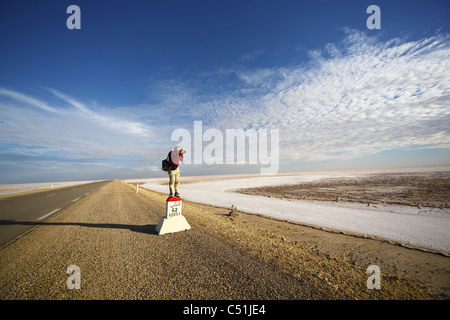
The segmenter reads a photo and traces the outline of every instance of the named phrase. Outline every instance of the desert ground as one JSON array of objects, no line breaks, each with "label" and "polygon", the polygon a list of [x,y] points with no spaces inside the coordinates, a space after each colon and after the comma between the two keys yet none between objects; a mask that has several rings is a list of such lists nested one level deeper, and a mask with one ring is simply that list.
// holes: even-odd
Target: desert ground
[{"label": "desert ground", "polygon": [[279,198],[349,203],[361,203],[369,206],[380,205],[388,205],[409,206],[421,208],[427,207],[445,209],[450,207],[450,171],[433,171],[429,172],[409,172],[387,173],[376,173],[361,177],[345,177],[322,179],[318,181],[287,185],[252,188],[244,188],[236,191],[246,194],[260,195]]},{"label": "desert ground", "polygon": [[[238,198],[233,198],[231,194],[238,193],[252,196],[258,199],[262,197],[270,200],[296,201],[308,203],[312,206],[329,203],[325,208],[357,208],[363,215],[372,211],[388,212],[390,216],[404,216],[406,221],[412,217],[424,216],[434,220],[437,224],[447,222],[450,216],[448,205],[450,198],[450,172],[448,167],[442,168],[410,168],[386,170],[368,170],[330,173],[318,172],[299,178],[291,173],[281,174],[280,180],[257,177],[252,175],[184,177],[181,188],[182,194],[196,202],[202,198],[212,199],[209,204],[213,210],[221,211],[225,215],[226,201],[221,200],[228,196],[236,203]],[[391,239],[345,231],[333,228],[314,226],[284,218],[283,214],[272,214],[278,209],[267,206],[251,212],[241,209],[239,218],[231,218],[237,226],[246,227],[246,233],[264,230],[277,237],[287,244],[304,245],[310,250],[315,250],[329,257],[339,258],[356,267],[365,268],[371,264],[379,265],[383,273],[387,276],[410,281],[447,299],[450,288],[450,260],[448,250],[436,250],[422,247]],[[144,188],[164,192],[168,185],[165,179],[134,180]],[[449,230],[444,226],[444,234],[438,235],[446,241],[450,238]],[[286,258],[282,248],[278,253],[271,254],[280,258],[280,263]],[[289,181],[304,180],[300,183],[279,184],[287,179]],[[236,186],[254,184],[253,188],[236,188]],[[430,233],[424,227],[421,233]],[[225,232],[227,228],[215,230]],[[250,198],[245,198],[243,203],[248,202]],[[202,206],[198,203],[191,203],[195,206]],[[370,219],[364,223],[370,226]],[[263,207],[270,202],[264,202]],[[262,184],[267,186],[257,187]]]},{"label": "desert ground", "polygon": [[[228,208],[235,206],[241,211],[318,228],[392,241],[406,246],[430,250],[450,254],[450,208],[446,207],[448,196],[448,178],[450,167],[436,167],[381,169],[283,173],[272,176],[248,175],[181,177],[181,194],[184,200]],[[140,187],[159,192],[167,193],[168,189],[167,177],[127,181],[134,183],[139,183]]]},{"label": "desert ground", "polygon": [[79,181],[57,182],[31,183],[13,184],[0,184],[0,198],[16,194],[22,194],[26,193],[37,192],[45,190],[57,189],[58,188],[72,186],[94,182],[101,180],[91,180],[89,181]]},{"label": "desert ground", "polygon": [[[237,216],[229,216],[229,209],[183,201],[183,213],[192,228],[178,233],[162,235],[155,234],[155,225],[163,214],[167,195],[143,189],[136,194],[135,185],[112,181],[45,221],[35,222],[35,228],[0,248],[0,282],[2,299],[245,299],[276,299],[280,300],[331,299],[449,299],[449,258],[438,254],[410,249],[387,242],[325,231],[242,212]],[[81,290],[66,289],[67,269],[71,265],[77,265],[81,271]],[[366,282],[370,275],[365,271],[370,264],[379,266],[381,273],[381,289],[369,289]]]}]

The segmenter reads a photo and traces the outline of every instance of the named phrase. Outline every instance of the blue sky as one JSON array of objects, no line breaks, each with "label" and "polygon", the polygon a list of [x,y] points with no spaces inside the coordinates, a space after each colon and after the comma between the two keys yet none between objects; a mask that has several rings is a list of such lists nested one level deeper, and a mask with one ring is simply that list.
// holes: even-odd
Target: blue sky
[{"label": "blue sky", "polygon": [[[1,1],[0,9],[0,183],[148,177],[165,175],[159,170],[160,162],[175,143],[169,138],[176,127],[192,130],[194,121],[202,121],[205,128],[229,129],[280,129],[280,171],[450,164],[449,134],[450,112],[450,41],[449,37],[450,5],[449,1],[224,1],[15,1]],[[200,174],[258,172],[256,165],[184,165],[184,174]],[[66,8],[73,3],[81,8],[81,30],[68,30]],[[368,30],[366,8],[373,3],[381,8],[381,30]]]}]

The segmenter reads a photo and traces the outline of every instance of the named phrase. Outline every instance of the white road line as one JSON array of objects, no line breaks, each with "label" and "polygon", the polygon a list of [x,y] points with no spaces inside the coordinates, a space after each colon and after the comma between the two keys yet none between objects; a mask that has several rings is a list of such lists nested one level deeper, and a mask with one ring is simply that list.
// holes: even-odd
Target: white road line
[{"label": "white road line", "polygon": [[73,200],[71,201],[74,202],[75,202],[81,198],[77,198]]},{"label": "white road line", "polygon": [[60,210],[62,209],[59,208],[57,209],[56,209],[48,213],[37,219],[38,220],[42,220],[48,217],[49,216],[50,216]]},{"label": "white road line", "polygon": [[57,194],[55,193],[54,194],[50,194],[46,196],[49,197]]}]

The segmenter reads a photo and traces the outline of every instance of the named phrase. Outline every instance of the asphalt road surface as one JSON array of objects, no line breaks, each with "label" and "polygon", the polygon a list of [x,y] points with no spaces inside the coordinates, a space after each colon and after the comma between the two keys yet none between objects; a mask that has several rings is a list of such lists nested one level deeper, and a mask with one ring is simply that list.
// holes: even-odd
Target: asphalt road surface
[{"label": "asphalt road surface", "polygon": [[[111,181],[45,221],[31,222],[38,227],[0,250],[0,299],[150,299],[154,300],[175,299],[285,299],[326,298],[330,296],[313,287],[306,285],[301,279],[283,271],[255,255],[248,252],[209,229],[199,224],[205,221],[200,215],[198,219],[188,210],[189,206],[185,205],[186,216],[192,229],[188,231],[162,235],[155,234],[155,226],[165,213],[165,198],[161,196],[149,197],[135,192],[132,188],[118,181]],[[81,286],[79,290],[67,289],[68,266],[77,266],[80,271]],[[54,207],[47,207],[44,211],[33,216],[36,220]],[[28,220],[21,219],[18,224]]]},{"label": "asphalt road surface", "polygon": [[59,211],[79,200],[83,197],[96,190],[109,181],[97,182],[55,189],[34,193],[21,195],[17,195],[0,199],[0,245],[4,244],[36,225],[36,222],[44,221]]},{"label": "asphalt road surface", "polygon": [[[23,205],[27,203],[33,213],[31,216],[15,211],[2,220],[3,227],[30,226],[34,228],[2,246],[0,250],[0,300],[34,299],[169,300],[250,300],[359,299],[429,299],[435,297],[424,289],[383,271],[389,266],[382,261],[395,259],[395,272],[399,271],[398,256],[402,255],[414,264],[411,270],[415,275],[418,270],[429,273],[424,280],[439,273],[444,285],[447,278],[448,257],[429,268],[419,267],[417,258],[424,259],[423,265],[433,263],[430,254],[411,256],[411,250],[403,247],[384,256],[387,246],[397,247],[368,239],[359,239],[365,243],[351,241],[347,247],[338,243],[347,235],[335,234],[251,215],[229,216],[229,210],[183,201],[183,213],[192,228],[188,231],[158,235],[155,228],[161,217],[165,215],[167,195],[143,190],[136,194],[135,187],[117,181],[66,188],[58,191],[66,194],[70,205],[56,214],[50,213],[68,203],[49,200],[57,195],[40,192],[36,199],[52,202],[55,206],[27,202],[19,197],[11,197]],[[316,248],[325,238],[343,250],[359,256],[366,254],[362,268]],[[381,264],[382,276],[382,290],[372,290],[367,287],[367,266],[375,261]],[[184,308],[170,309],[181,318]],[[189,307],[191,302],[187,301],[180,306]],[[266,312],[275,315],[274,308]],[[148,308],[149,312],[155,313],[156,309]]]}]

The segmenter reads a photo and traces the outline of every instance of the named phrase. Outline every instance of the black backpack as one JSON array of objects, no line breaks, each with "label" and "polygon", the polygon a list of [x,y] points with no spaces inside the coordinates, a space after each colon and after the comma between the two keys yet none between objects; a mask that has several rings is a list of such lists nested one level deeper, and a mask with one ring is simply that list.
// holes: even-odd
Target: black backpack
[{"label": "black backpack", "polygon": [[170,166],[170,163],[168,159],[167,158],[163,160],[162,161],[162,165],[161,170],[166,171],[168,171]]}]

